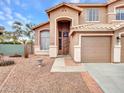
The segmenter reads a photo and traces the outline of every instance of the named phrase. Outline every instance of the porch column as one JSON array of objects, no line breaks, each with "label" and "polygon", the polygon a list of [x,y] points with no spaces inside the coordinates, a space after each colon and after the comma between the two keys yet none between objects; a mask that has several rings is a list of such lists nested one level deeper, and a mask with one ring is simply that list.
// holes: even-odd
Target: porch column
[{"label": "porch column", "polygon": [[81,47],[79,46],[74,46],[74,61],[77,62],[81,62]]},{"label": "porch column", "polygon": [[120,63],[121,61],[121,36],[117,35],[116,34],[113,38],[113,46],[114,44],[113,53],[113,62],[116,63]]},{"label": "porch column", "polygon": [[50,45],[49,52],[49,56],[52,57],[57,57],[58,51],[58,47],[54,45]]}]

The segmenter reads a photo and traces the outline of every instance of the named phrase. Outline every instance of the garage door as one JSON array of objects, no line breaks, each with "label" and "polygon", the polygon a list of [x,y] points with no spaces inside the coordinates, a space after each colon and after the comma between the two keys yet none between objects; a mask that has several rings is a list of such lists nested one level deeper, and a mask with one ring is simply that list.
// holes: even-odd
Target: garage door
[{"label": "garage door", "polygon": [[124,36],[122,36],[121,41],[121,62],[123,62],[124,64]]},{"label": "garage door", "polygon": [[92,37],[88,36],[90,37],[82,37],[82,49],[81,53],[82,57],[82,62],[89,63],[106,63],[111,62],[111,37]]}]

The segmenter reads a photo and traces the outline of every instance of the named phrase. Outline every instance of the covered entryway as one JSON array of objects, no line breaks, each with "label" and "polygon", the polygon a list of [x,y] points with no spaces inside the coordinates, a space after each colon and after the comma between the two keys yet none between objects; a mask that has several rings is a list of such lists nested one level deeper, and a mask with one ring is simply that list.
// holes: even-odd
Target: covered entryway
[{"label": "covered entryway", "polygon": [[58,50],[59,55],[68,55],[69,53],[69,43],[70,45],[69,37],[70,25],[70,21],[64,20],[60,21],[58,21],[58,47],[59,45]]},{"label": "covered entryway", "polygon": [[124,35],[122,35],[121,40],[121,62],[123,62],[124,64]]},{"label": "covered entryway", "polygon": [[111,62],[111,37],[109,36],[85,36],[87,37],[82,37],[82,43],[81,41],[82,47],[81,54],[82,58],[82,62],[87,63],[106,63]]}]

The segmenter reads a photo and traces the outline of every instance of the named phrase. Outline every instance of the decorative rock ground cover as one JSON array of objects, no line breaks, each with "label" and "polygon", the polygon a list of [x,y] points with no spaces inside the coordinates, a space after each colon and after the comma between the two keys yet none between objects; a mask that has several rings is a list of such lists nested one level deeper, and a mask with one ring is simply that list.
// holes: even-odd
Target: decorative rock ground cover
[{"label": "decorative rock ground cover", "polygon": [[[20,58],[13,59],[16,61],[16,67],[13,72],[10,76],[7,81],[4,85],[2,89],[1,91],[0,89],[0,93],[90,93],[88,88],[83,80],[83,79],[80,73],[52,73],[50,72],[53,62],[54,59],[50,59],[49,57],[43,56],[32,56],[28,59]],[[43,62],[44,66],[39,68],[37,60],[41,60],[39,59],[43,59]]]}]

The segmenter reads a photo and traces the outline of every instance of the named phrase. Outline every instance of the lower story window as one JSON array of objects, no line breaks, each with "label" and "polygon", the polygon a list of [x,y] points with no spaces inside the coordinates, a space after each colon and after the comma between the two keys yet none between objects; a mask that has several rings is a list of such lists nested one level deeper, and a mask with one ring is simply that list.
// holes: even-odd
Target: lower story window
[{"label": "lower story window", "polygon": [[50,40],[50,36],[49,31],[44,31],[42,32],[41,33],[41,38],[40,42],[41,48],[40,46],[41,50],[48,50],[49,48]]}]

